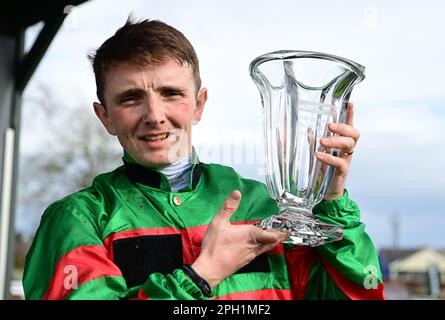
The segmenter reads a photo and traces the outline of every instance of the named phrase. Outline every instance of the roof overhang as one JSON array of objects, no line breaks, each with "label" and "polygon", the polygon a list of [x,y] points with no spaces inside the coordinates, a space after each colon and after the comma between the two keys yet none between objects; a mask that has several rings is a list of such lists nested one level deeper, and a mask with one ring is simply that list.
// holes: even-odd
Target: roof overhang
[{"label": "roof overhang", "polygon": [[75,6],[87,1],[88,0],[62,0],[56,1],[42,0],[38,1],[18,0],[2,0],[0,6],[0,34],[13,35],[17,33],[17,31],[24,29],[36,23],[50,19],[56,16],[63,16],[69,13],[69,6]]},{"label": "roof overhang", "polygon": [[[4,0],[0,5],[0,35],[18,38],[18,42],[24,42],[22,35],[27,28],[39,22],[43,22],[44,25],[37,37],[28,53],[18,59],[15,66],[15,75],[14,79],[16,88],[19,92],[23,91],[52,41],[62,24],[65,18],[71,11],[72,7],[88,0],[65,0],[53,1],[43,0],[30,2],[25,0]],[[24,43],[18,43],[18,47],[22,47]]]}]

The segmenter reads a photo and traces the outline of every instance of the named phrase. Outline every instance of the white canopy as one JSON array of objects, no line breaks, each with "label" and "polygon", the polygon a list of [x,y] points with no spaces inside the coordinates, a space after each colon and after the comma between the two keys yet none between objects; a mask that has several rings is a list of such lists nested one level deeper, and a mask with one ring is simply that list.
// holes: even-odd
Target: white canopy
[{"label": "white canopy", "polygon": [[429,267],[432,265],[436,265],[440,273],[445,273],[445,254],[441,252],[430,247],[426,247],[403,259],[393,261],[390,265],[391,272],[428,272]]}]

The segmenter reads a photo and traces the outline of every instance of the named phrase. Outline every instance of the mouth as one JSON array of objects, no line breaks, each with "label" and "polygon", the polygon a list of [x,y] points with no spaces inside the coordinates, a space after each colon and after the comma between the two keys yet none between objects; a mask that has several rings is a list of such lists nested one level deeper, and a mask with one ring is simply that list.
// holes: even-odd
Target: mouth
[{"label": "mouth", "polygon": [[142,140],[149,142],[154,142],[166,140],[170,135],[170,134],[168,131],[167,133],[157,134],[153,134],[142,136]]}]

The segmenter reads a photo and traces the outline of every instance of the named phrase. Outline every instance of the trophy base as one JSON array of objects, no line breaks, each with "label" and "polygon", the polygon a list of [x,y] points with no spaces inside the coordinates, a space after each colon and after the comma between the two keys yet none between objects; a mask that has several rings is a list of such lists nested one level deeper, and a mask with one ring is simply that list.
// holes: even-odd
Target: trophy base
[{"label": "trophy base", "polygon": [[274,229],[285,232],[289,232],[292,234],[282,243],[287,243],[299,246],[309,246],[313,247],[340,240],[344,237],[341,226],[325,223],[312,217],[312,215],[297,213],[284,213],[279,215],[273,215],[264,220],[256,223],[255,225],[263,229]]}]

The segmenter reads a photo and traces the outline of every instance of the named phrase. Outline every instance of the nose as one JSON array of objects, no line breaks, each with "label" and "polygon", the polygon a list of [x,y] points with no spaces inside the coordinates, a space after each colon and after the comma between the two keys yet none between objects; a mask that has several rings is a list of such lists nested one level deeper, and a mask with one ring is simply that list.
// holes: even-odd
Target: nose
[{"label": "nose", "polygon": [[145,102],[144,104],[143,111],[143,116],[142,118],[143,122],[149,125],[154,126],[165,123],[165,115],[161,101],[155,97],[148,97]]}]

